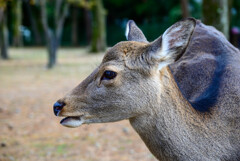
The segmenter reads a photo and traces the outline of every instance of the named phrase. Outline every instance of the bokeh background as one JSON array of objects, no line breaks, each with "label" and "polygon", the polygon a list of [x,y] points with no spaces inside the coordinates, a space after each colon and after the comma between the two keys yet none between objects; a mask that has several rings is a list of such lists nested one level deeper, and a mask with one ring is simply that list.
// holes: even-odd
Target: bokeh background
[{"label": "bokeh background", "polygon": [[63,96],[78,84],[98,66],[104,54],[105,50],[120,41],[125,41],[125,27],[128,20],[133,19],[145,34],[148,40],[152,41],[158,37],[169,27],[177,21],[187,17],[193,17],[220,30],[233,45],[239,48],[240,44],[240,0],[235,0],[0,0],[0,102],[0,161],[75,161],[156,161],[127,120],[114,123],[86,125],[73,129],[63,127],[59,123],[60,119],[53,115],[52,105],[55,101]]}]

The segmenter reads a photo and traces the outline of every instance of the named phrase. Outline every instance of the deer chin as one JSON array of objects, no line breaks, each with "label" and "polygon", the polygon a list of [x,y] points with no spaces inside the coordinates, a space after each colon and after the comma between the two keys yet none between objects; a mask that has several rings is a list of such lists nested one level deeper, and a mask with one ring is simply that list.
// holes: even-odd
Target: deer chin
[{"label": "deer chin", "polygon": [[69,116],[67,117],[66,117],[60,121],[60,124],[66,127],[73,128],[78,127],[84,123],[85,122],[83,118],[81,117],[83,116],[71,116],[73,117]]}]

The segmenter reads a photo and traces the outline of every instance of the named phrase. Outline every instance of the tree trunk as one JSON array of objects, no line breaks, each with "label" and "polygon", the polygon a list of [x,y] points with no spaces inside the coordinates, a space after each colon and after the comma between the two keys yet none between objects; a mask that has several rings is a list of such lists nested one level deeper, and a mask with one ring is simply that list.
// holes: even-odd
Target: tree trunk
[{"label": "tree trunk", "polygon": [[40,33],[38,28],[37,25],[36,19],[33,14],[32,9],[30,5],[30,1],[26,0],[24,4],[25,4],[26,12],[29,17],[30,22],[32,31],[33,33],[34,41],[35,45],[41,45],[42,41],[42,38],[40,34],[38,33]]},{"label": "tree trunk", "polygon": [[4,15],[4,8],[2,7],[0,7],[0,24],[2,22]]},{"label": "tree trunk", "polygon": [[45,31],[45,36],[47,44],[48,56],[48,62],[47,66],[49,69],[54,67],[54,66],[56,62],[56,52],[55,54],[56,49],[54,48],[55,44],[54,46],[54,41],[55,41],[53,32],[51,30],[48,25],[47,20],[46,6],[46,2],[45,0],[41,0],[40,2],[41,10],[41,20],[43,25],[44,33]]},{"label": "tree trunk", "polygon": [[73,7],[72,10],[72,37],[71,35],[72,41],[72,45],[74,46],[78,46],[78,9],[77,7]]},{"label": "tree trunk", "polygon": [[63,10],[61,14],[60,11],[60,9],[62,4],[62,0],[58,0],[56,1],[55,12],[55,32],[49,28],[47,21],[46,4],[46,0],[42,0],[40,1],[41,9],[41,19],[43,26],[45,34],[47,44],[48,52],[48,64],[47,66],[49,69],[54,67],[56,65],[57,61],[57,50],[59,46],[61,41],[61,37],[64,23],[66,17],[69,9],[69,4],[67,3],[63,6]]},{"label": "tree trunk", "polygon": [[0,19],[1,17],[0,26],[0,41],[1,51],[1,55],[2,59],[9,59],[8,52],[8,35],[7,22],[7,18],[6,11],[4,11],[4,8],[0,8]]},{"label": "tree trunk", "polygon": [[97,52],[104,51],[106,48],[106,33],[105,16],[106,14],[102,4],[102,0],[94,0],[94,5],[92,9],[93,16],[92,31],[91,48],[91,52]]},{"label": "tree trunk", "polygon": [[13,6],[12,4],[13,18],[14,16],[13,21],[13,46],[22,46],[23,44],[22,37],[21,33],[20,28],[22,21],[22,0],[15,0],[13,1],[12,2]]},{"label": "tree trunk", "polygon": [[85,34],[86,38],[86,41],[87,45],[90,45],[92,34],[92,27],[91,29],[92,23],[92,15],[90,10],[86,8],[84,8],[84,16],[85,26],[86,36]]},{"label": "tree trunk", "polygon": [[208,25],[211,25],[215,27],[219,30],[225,35],[228,40],[229,38],[229,5],[228,0],[203,0],[202,10],[203,16],[203,22]]},{"label": "tree trunk", "polygon": [[57,9],[58,8],[57,6],[63,4],[61,5],[63,5],[63,9],[61,13],[56,9],[55,11],[55,16],[56,14],[55,19],[56,17],[55,21],[55,25],[56,31],[55,36],[56,34],[56,40],[59,40],[58,43],[60,45],[62,34],[64,23],[66,18],[69,11],[69,3],[66,3],[62,4],[62,1],[63,0],[57,0],[56,2],[56,7]]},{"label": "tree trunk", "polygon": [[189,17],[188,3],[188,0],[181,0],[181,7],[182,13],[182,17],[185,18]]},{"label": "tree trunk", "polygon": [[48,37],[47,45],[48,55],[48,62],[47,67],[50,69],[54,67],[56,63],[57,58],[58,42],[57,38],[55,36],[51,30],[49,29],[47,37]]}]

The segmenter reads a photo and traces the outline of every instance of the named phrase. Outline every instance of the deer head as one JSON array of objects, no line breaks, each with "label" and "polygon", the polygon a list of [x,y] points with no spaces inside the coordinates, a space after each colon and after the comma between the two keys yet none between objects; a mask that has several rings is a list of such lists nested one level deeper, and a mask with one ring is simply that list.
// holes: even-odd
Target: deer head
[{"label": "deer head", "polygon": [[185,50],[195,26],[196,21],[193,19],[186,19],[186,20],[178,22],[166,30],[163,35],[158,38],[153,42],[149,43],[142,32],[132,20],[127,23],[126,36],[128,41],[120,42],[107,51],[101,63],[87,78],[64,97],[56,102],[54,105],[54,111],[55,115],[65,117],[61,122],[62,125],[69,127],[76,127],[82,124],[112,122],[137,117],[149,113],[154,106],[158,104],[161,93],[161,86],[160,71],[166,66],[177,60]]}]

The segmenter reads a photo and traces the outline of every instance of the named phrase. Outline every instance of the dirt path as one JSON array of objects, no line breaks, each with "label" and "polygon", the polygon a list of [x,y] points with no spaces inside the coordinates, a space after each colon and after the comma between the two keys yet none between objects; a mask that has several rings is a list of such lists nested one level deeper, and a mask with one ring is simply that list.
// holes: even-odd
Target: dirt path
[{"label": "dirt path", "polygon": [[73,129],[63,127],[59,124],[60,118],[54,117],[52,109],[52,104],[59,98],[83,80],[99,63],[103,55],[102,54],[94,55],[87,55],[85,49],[61,49],[59,55],[59,62],[56,68],[50,71],[46,70],[45,66],[46,62],[46,56],[45,49],[38,49],[34,48],[30,49],[10,49],[11,60],[7,61],[0,60],[0,157],[0,161],[57,161],[156,161],[139,137],[132,128],[127,120],[115,123],[86,125]]}]

